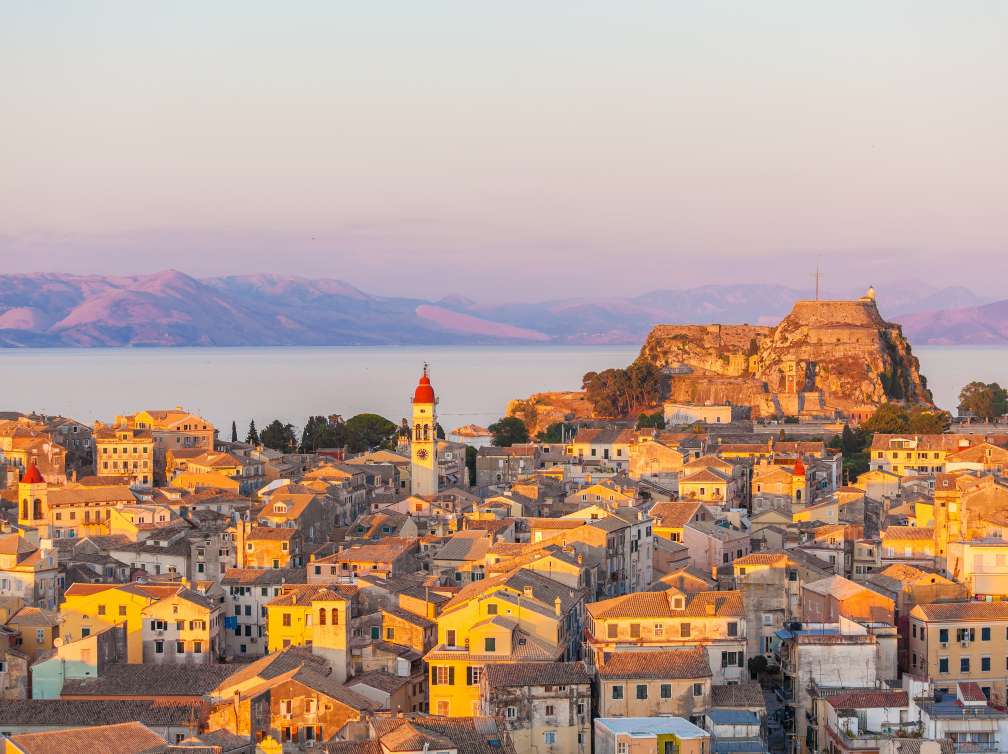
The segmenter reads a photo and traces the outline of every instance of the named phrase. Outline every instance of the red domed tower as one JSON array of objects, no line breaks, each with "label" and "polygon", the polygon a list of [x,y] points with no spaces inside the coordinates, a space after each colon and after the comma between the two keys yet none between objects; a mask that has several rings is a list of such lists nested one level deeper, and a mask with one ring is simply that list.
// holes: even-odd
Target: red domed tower
[{"label": "red domed tower", "polygon": [[47,517],[47,506],[46,497],[47,485],[36,464],[31,461],[18,484],[19,512],[19,525],[35,528],[41,526]]},{"label": "red domed tower", "polygon": [[438,491],[437,434],[436,396],[429,377],[428,367],[425,363],[422,375],[415,390],[412,405],[413,428],[411,434],[411,495],[435,495]]}]

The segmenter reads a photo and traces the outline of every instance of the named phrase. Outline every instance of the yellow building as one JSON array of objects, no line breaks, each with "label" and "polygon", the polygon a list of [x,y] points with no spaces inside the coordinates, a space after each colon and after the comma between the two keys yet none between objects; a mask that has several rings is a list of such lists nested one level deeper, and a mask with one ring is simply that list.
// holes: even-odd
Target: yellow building
[{"label": "yellow building", "polygon": [[349,673],[349,636],[350,604],[342,594],[329,586],[318,584],[284,585],[279,595],[266,604],[267,620],[268,652],[272,653],[294,646],[302,646],[310,648],[313,654],[324,657],[333,668],[334,679],[339,683],[345,682]]},{"label": "yellow building", "polygon": [[123,426],[108,426],[96,421],[94,428],[95,460],[96,473],[100,476],[122,476],[128,478],[130,487],[139,488],[148,488],[154,485],[154,442],[149,430]]},{"label": "yellow building", "polygon": [[881,533],[881,567],[897,562],[930,568],[935,567],[935,530],[931,528],[903,526],[889,526]]},{"label": "yellow building", "polygon": [[166,480],[166,455],[169,450],[200,448],[210,451],[214,450],[216,431],[212,423],[204,418],[184,410],[180,407],[168,410],[146,410],[130,416],[116,416],[116,425],[148,432],[153,443],[153,459],[154,481],[158,484],[164,484]]},{"label": "yellow building", "polygon": [[53,611],[41,609],[36,607],[23,606],[6,622],[6,627],[17,634],[13,642],[15,649],[26,654],[31,658],[38,658],[44,653],[52,649],[56,638],[60,636],[60,616]]},{"label": "yellow building", "polygon": [[715,503],[723,505],[729,498],[729,488],[732,480],[722,472],[712,468],[705,468],[688,474],[679,480],[679,495],[681,499],[685,500]]},{"label": "yellow building", "polygon": [[753,470],[752,487],[752,495],[770,495],[788,499],[795,505],[806,505],[809,501],[809,494],[806,468],[799,458],[794,464],[786,466],[774,464],[757,464]]},{"label": "yellow building", "polygon": [[33,464],[27,471],[18,486],[19,507],[18,511],[19,525],[35,532],[39,538],[72,539],[92,535],[102,535],[110,533],[109,520],[114,509],[133,505],[137,502],[130,488],[120,484],[83,484],[72,482],[60,487],[50,487]]},{"label": "yellow building", "polygon": [[947,574],[967,587],[970,595],[979,599],[1008,600],[1008,542],[1000,538],[985,538],[965,541],[950,542],[948,547]]},{"label": "yellow building", "polygon": [[484,666],[489,663],[569,660],[575,657],[579,640],[583,599],[581,592],[540,574],[521,569],[505,575],[476,582],[464,588],[443,607],[438,619],[438,643],[425,657],[429,667],[430,711],[437,715],[466,716],[480,713],[480,682]]},{"label": "yellow building", "polygon": [[609,509],[616,507],[633,505],[636,500],[636,488],[632,487],[624,488],[606,479],[605,481],[589,484],[573,492],[567,496],[565,502],[576,505],[583,506],[597,504]]},{"label": "yellow building", "polygon": [[654,520],[653,527],[653,535],[675,542],[683,542],[683,529],[688,522],[695,520],[707,520],[709,515],[703,505],[698,502],[662,502],[654,504],[647,513]]},{"label": "yellow building", "polygon": [[869,463],[872,470],[889,471],[901,476],[941,473],[945,471],[946,458],[951,454],[956,454],[971,447],[977,440],[982,441],[982,436],[947,434],[916,435],[910,434],[880,434],[874,434],[869,452]]},{"label": "yellow building", "polygon": [[221,607],[203,595],[189,589],[180,589],[177,593],[146,606],[141,610],[142,626],[143,661],[147,664],[179,663],[184,664],[213,664],[222,656],[222,638],[223,612]]},{"label": "yellow building", "polygon": [[178,584],[143,584],[136,582],[125,584],[91,584],[78,582],[71,585],[64,593],[64,600],[59,607],[62,621],[61,635],[72,641],[97,633],[113,625],[126,624],[127,657],[129,663],[143,663],[143,610],[159,600],[174,596],[184,587]]}]

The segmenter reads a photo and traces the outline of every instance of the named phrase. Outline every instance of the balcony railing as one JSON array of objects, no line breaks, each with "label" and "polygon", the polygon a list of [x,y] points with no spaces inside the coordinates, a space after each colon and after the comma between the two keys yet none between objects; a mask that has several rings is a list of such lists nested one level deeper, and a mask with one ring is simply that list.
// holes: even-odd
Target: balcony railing
[{"label": "balcony railing", "polygon": [[953,745],[957,752],[993,752],[998,751],[997,740],[989,740],[987,741],[963,741],[961,742],[953,741]]}]

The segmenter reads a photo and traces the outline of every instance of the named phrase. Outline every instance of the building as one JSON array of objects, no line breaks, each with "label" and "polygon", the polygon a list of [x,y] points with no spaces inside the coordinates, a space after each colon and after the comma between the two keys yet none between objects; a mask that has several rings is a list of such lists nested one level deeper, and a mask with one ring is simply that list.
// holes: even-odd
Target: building
[{"label": "building", "polygon": [[212,423],[204,418],[186,411],[180,407],[167,410],[146,410],[130,416],[116,416],[115,427],[135,429],[149,434],[153,448],[154,484],[162,485],[166,483],[167,452],[171,450],[198,449],[209,452],[214,450],[216,431]]},{"label": "building", "polygon": [[491,663],[486,665],[480,680],[480,696],[481,714],[501,720],[507,729],[517,754],[534,754],[545,751],[567,752],[585,754],[590,751],[592,704],[591,681],[583,662],[524,662],[520,663]]},{"label": "building", "polygon": [[220,605],[214,603],[206,597],[189,589],[181,589],[175,593],[141,609],[142,624],[143,664],[158,664],[171,663],[203,665],[217,663],[223,656],[222,632],[223,626],[223,612]]},{"label": "building", "polygon": [[1008,600],[1008,541],[1000,537],[987,537],[948,543],[948,548],[946,569],[948,574],[966,587],[970,596],[974,596],[978,599]]},{"label": "building", "polygon": [[20,598],[29,606],[55,610],[59,594],[62,590],[62,579],[55,551],[48,546],[48,540],[43,540],[44,548],[32,546],[25,538],[15,533],[0,535],[0,596],[11,596]]},{"label": "building", "polygon": [[951,454],[957,454],[970,447],[978,440],[983,440],[982,436],[976,436],[957,434],[937,434],[925,435],[876,433],[873,437],[869,452],[870,469],[891,472],[900,476],[911,476],[919,474],[936,474],[946,471],[945,464],[946,457]]},{"label": "building", "polygon": [[937,689],[950,693],[956,684],[962,682],[975,682],[992,703],[1005,705],[1008,668],[1008,602],[971,602],[918,604],[909,613],[910,633],[909,645],[910,657],[910,671],[931,681]]},{"label": "building", "polygon": [[664,418],[667,426],[680,425],[687,425],[696,423],[713,424],[730,424],[733,419],[733,407],[729,405],[703,405],[666,402],[663,407]]},{"label": "building", "polygon": [[734,526],[726,521],[694,520],[683,526],[683,544],[687,547],[694,566],[698,569],[709,573],[723,566],[727,566],[736,559],[748,555],[751,551],[750,531]]},{"label": "building", "polygon": [[651,651],[700,646],[705,647],[714,683],[739,682],[745,676],[746,645],[746,628],[741,593],[737,591],[714,591],[689,594],[671,588],[661,592],[639,592],[587,604],[585,660],[593,667],[604,665],[604,653],[623,651]]},{"label": "building", "polygon": [[224,641],[225,653],[232,658],[257,657],[266,654],[267,603],[279,595],[283,584],[304,584],[304,571],[299,569],[234,568],[226,570],[220,582],[225,591],[224,614]]},{"label": "building", "polygon": [[895,624],[894,601],[864,585],[851,581],[841,576],[835,575],[801,585],[801,616],[803,621],[814,623],[837,623],[841,617],[856,621]]},{"label": "building", "polygon": [[325,585],[316,584],[306,585],[282,585],[280,594],[266,604],[268,648],[270,653],[293,647],[309,647],[313,653],[325,659],[333,668],[333,676],[339,684],[345,682],[349,673],[350,603],[344,595]]},{"label": "building", "polygon": [[519,569],[510,573],[475,582],[464,587],[443,606],[438,617],[438,643],[425,657],[429,668],[430,708],[435,714],[457,716],[477,714],[480,708],[480,681],[484,666],[490,663],[528,662],[548,662],[574,659],[578,653],[583,613],[583,592],[535,572]]},{"label": "building", "polygon": [[540,451],[536,444],[518,444],[507,447],[485,446],[477,449],[476,468],[476,488],[484,490],[492,486],[505,486],[513,484],[533,473],[539,466]]},{"label": "building", "polygon": [[601,717],[648,717],[671,716],[685,717],[698,724],[710,707],[712,674],[706,650],[701,646],[655,651],[620,651],[602,653],[602,663],[596,669],[598,684],[597,714]]},{"label": "building", "polygon": [[150,429],[117,425],[108,426],[96,421],[93,431],[96,473],[100,476],[123,476],[132,489],[146,489],[154,486],[154,441]]},{"label": "building", "polygon": [[711,747],[710,735],[701,728],[682,718],[674,717],[646,717],[642,718],[597,718],[594,722],[594,754],[662,754],[709,754]]},{"label": "building", "polygon": [[412,405],[413,425],[410,444],[411,461],[410,478],[410,491],[412,495],[436,495],[439,488],[439,472],[437,427],[437,399],[429,377],[426,363],[413,397]]}]

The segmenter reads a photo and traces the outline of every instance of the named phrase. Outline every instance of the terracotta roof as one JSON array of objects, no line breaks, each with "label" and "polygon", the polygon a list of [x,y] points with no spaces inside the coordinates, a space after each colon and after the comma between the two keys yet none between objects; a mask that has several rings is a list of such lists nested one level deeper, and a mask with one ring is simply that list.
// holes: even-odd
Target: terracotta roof
[{"label": "terracotta roof", "polygon": [[835,693],[828,694],[827,702],[835,709],[855,709],[901,707],[906,707],[910,704],[907,690],[891,690],[877,689],[867,690],[860,689],[856,690],[839,690]]},{"label": "terracotta roof", "polygon": [[489,688],[506,687],[547,686],[590,684],[591,680],[583,662],[525,662],[521,663],[491,663],[484,666],[484,675]]},{"label": "terracotta roof", "polygon": [[[742,617],[744,613],[741,592],[733,590],[707,591],[685,596],[684,606],[681,610],[674,607],[674,600],[679,596],[672,592],[637,592],[587,604],[585,609],[595,618],[666,617]],[[709,611],[711,607],[713,615]]]},{"label": "terracotta roof", "polygon": [[[427,735],[447,739],[460,754],[515,754],[514,746],[506,730],[498,726],[498,722],[492,717],[465,717],[449,718],[424,715],[410,715],[401,717],[375,718],[371,723],[377,739],[386,747],[386,737],[401,726],[410,725]],[[409,736],[402,736],[391,739],[397,743],[402,743]]]},{"label": "terracotta roof", "polygon": [[282,586],[281,594],[268,601],[266,606],[307,606],[316,601],[346,601],[347,597],[335,588],[324,584],[304,584],[292,585]]},{"label": "terracotta roof", "polygon": [[103,752],[101,754],[137,754],[162,750],[167,741],[137,721],[118,724],[81,728],[72,728],[56,731],[18,734],[10,737],[9,741],[25,754],[62,754],[73,751]]},{"label": "terracotta roof", "polygon": [[979,685],[975,682],[958,682],[958,688],[959,694],[964,701],[977,702],[988,702],[987,698],[983,693]]},{"label": "terracotta roof", "polygon": [[274,678],[307,665],[320,669],[326,668],[327,664],[325,660],[302,647],[291,647],[280,652],[270,654],[245,666],[241,666],[227,665],[220,666],[232,670],[231,674],[227,676],[215,687],[215,691],[230,688],[257,677],[266,680]]},{"label": "terracotta roof", "polygon": [[276,569],[268,568],[228,568],[220,581],[225,585],[276,585],[284,583],[304,583],[306,578],[305,568]]},{"label": "terracotta roof", "polygon": [[882,540],[917,540],[934,541],[935,531],[932,527],[888,526],[882,533]]},{"label": "terracotta roof", "polygon": [[747,708],[760,707],[765,707],[766,701],[761,687],[758,682],[746,682],[732,685],[711,685],[711,706],[724,708],[743,707]]},{"label": "terracotta roof", "polygon": [[33,699],[29,700],[6,700],[0,706],[0,724],[14,726],[69,726],[106,725],[134,721],[155,727],[178,726],[187,726],[191,720],[201,718],[205,710],[200,703],[161,702],[148,700],[96,700]]},{"label": "terracotta roof", "polygon": [[995,602],[966,601],[962,602],[919,604],[914,608],[922,610],[926,620],[941,621],[952,621],[961,620],[965,621],[1000,620],[1008,619],[1008,602],[999,601]]},{"label": "terracotta roof", "polygon": [[414,394],[413,403],[431,404],[435,403],[435,394],[430,381],[428,374],[427,366],[425,365]]},{"label": "terracotta roof", "polygon": [[680,528],[690,521],[701,507],[701,503],[685,502],[658,502],[649,509],[648,513],[655,521],[655,525],[663,527]]},{"label": "terracotta roof", "polygon": [[706,650],[701,647],[696,648],[661,651],[630,651],[605,653],[604,662],[598,669],[599,677],[605,679],[691,679],[711,677],[712,673]]},{"label": "terracotta roof", "polygon": [[365,672],[356,675],[350,680],[346,682],[345,686],[351,689],[358,684],[365,684],[372,687],[389,693],[393,693],[398,689],[405,685],[410,683],[411,679],[409,676],[400,676],[392,674],[384,670],[379,669]]},{"label": "terracotta roof", "polygon": [[99,676],[65,680],[61,694],[64,698],[87,696],[101,697],[112,696],[124,696],[150,698],[165,696],[183,696],[200,697],[208,694],[221,682],[234,672],[234,666],[222,664],[196,665],[164,664],[160,665],[140,664],[110,664],[105,667]]},{"label": "terracotta roof", "polygon": [[777,565],[787,562],[788,558],[787,554],[778,550],[777,552],[757,552],[738,558],[733,561],[733,565],[738,566]]}]

